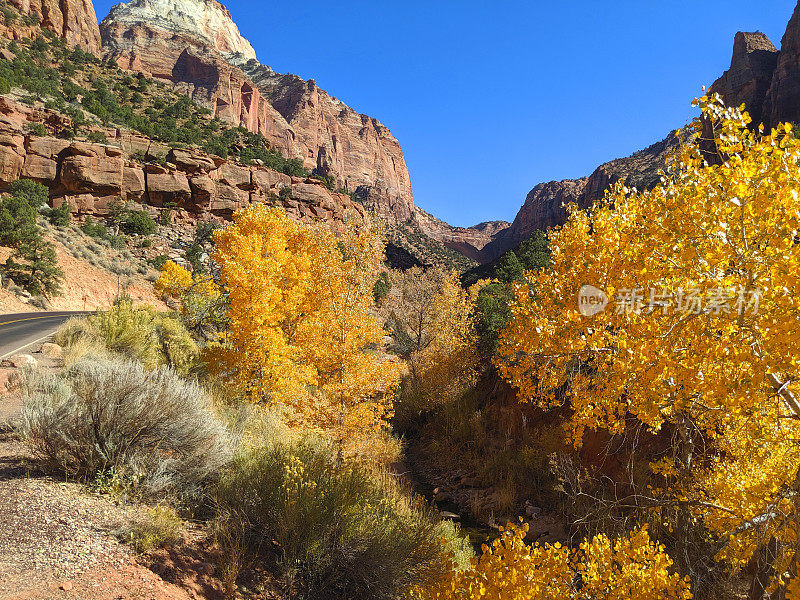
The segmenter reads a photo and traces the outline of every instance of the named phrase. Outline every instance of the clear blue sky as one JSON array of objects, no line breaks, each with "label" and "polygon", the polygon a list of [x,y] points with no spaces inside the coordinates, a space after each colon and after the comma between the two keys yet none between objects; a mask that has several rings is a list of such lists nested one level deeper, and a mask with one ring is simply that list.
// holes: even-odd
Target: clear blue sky
[{"label": "clear blue sky", "polygon": [[[529,190],[538,182],[588,175],[599,163],[631,153],[658,140],[687,121],[694,114],[688,103],[729,66],[735,32],[763,30],[778,47],[796,0],[650,0],[494,1],[460,0],[284,1],[224,0],[245,37],[251,41],[261,62],[277,70],[315,79],[321,87],[358,110],[382,121],[399,139],[410,170],[416,204],[455,225],[468,226],[487,220],[512,220]],[[102,19],[114,2],[94,0],[98,18]]]}]

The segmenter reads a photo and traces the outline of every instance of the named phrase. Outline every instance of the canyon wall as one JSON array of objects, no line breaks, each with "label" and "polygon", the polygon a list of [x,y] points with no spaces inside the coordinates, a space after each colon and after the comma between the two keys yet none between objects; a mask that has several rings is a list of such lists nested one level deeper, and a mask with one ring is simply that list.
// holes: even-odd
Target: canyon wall
[{"label": "canyon wall", "polygon": [[306,167],[320,174],[333,177],[337,187],[362,193],[364,204],[389,222],[407,222],[414,216],[413,194],[407,167],[398,141],[377,119],[358,113],[317,86],[313,80],[307,81],[293,75],[279,74],[258,62],[251,45],[241,36],[228,11],[215,0],[134,0],[115,6],[100,27],[105,53],[124,69],[139,71],[172,83],[177,91],[187,94],[221,119],[262,134],[288,158],[300,158]]},{"label": "canyon wall", "polygon": [[48,186],[53,206],[70,205],[77,216],[106,216],[111,202],[121,199],[154,213],[159,207],[172,206],[177,218],[189,221],[208,220],[229,220],[237,209],[257,202],[283,207],[291,217],[300,222],[323,221],[340,232],[349,218],[364,219],[367,211],[346,194],[333,193],[317,180],[293,177],[260,166],[245,166],[195,151],[168,148],[128,130],[108,129],[103,131],[109,140],[109,144],[97,144],[29,134],[31,124],[40,123],[50,130],[60,130],[66,126],[65,117],[54,111],[20,104],[6,97],[0,97],[0,190],[19,178],[29,178]]},{"label": "canyon wall", "polygon": [[18,10],[21,14],[32,16],[39,22],[38,26],[28,27],[21,23],[17,23],[6,27],[5,36],[14,38],[35,36],[39,26],[66,40],[69,46],[79,46],[97,56],[101,56],[101,37],[92,0],[7,0],[10,5]]}]

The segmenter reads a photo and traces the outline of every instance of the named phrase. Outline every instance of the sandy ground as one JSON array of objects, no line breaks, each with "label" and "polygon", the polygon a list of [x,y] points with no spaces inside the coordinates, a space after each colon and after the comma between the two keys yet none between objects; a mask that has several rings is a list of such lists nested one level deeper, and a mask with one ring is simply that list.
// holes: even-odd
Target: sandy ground
[{"label": "sandy ground", "polygon": [[[214,569],[203,531],[187,532],[184,543],[176,548],[139,556],[115,537],[114,532],[139,506],[116,504],[111,498],[93,493],[81,484],[65,482],[41,472],[27,447],[19,441],[13,427],[20,417],[21,400],[17,392],[5,385],[9,378],[13,381],[13,369],[0,369],[0,517],[0,600],[214,600],[222,598],[220,582],[213,578]],[[57,360],[37,354],[35,356],[43,368],[58,368]]]},{"label": "sandy ground", "polygon": [[[58,241],[52,240],[55,244],[59,265],[64,272],[64,279],[61,286],[61,293],[50,300],[50,310],[64,310],[73,311],[92,310],[109,308],[122,288],[124,278],[89,263],[88,261],[76,258]],[[150,305],[160,309],[166,309],[166,305],[153,294],[153,285],[140,276],[135,276],[132,284],[127,290],[128,295],[137,303]],[[5,288],[0,287],[0,314],[6,314],[24,312],[34,312],[42,310],[23,301]],[[11,251],[6,248],[0,248],[0,262],[5,261]]]}]

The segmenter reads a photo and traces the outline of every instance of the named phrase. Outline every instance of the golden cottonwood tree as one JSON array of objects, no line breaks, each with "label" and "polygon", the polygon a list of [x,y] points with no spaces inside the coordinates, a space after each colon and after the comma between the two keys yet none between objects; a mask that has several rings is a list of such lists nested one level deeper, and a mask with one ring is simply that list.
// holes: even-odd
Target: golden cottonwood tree
[{"label": "golden cottonwood tree", "polygon": [[391,289],[386,305],[390,311],[395,333],[400,340],[400,353],[408,360],[411,382],[429,401],[443,400],[470,375],[477,359],[472,318],[474,299],[461,285],[457,273],[438,267],[423,269],[415,267],[405,271],[396,271],[391,274]]},{"label": "golden cottonwood tree", "polygon": [[230,297],[228,347],[219,349],[213,360],[219,370],[226,372],[254,402],[273,402],[292,409],[297,418],[325,432],[340,447],[358,453],[360,441],[365,442],[385,425],[392,408],[391,397],[399,375],[399,366],[385,360],[377,350],[385,333],[370,312],[373,286],[379,270],[382,246],[371,230],[350,228],[340,242],[328,230],[296,224],[280,209],[258,205],[235,213],[233,226],[215,232],[216,250],[213,257],[220,268],[221,280]]},{"label": "golden cottonwood tree", "polygon": [[195,275],[168,259],[163,265],[159,279],[155,282],[154,291],[161,298],[166,301],[176,301],[180,303],[180,309],[184,322],[188,328],[206,339],[214,339],[220,330],[224,329],[226,322],[226,301],[224,292],[214,281],[212,277],[205,275]]},{"label": "golden cottonwood tree", "polygon": [[563,548],[559,543],[552,545],[526,544],[524,540],[528,526],[509,524],[491,546],[484,546],[482,555],[473,561],[471,568],[461,571],[454,570],[429,590],[422,590],[421,597],[431,600],[471,600],[481,598],[489,600],[687,600],[691,597],[689,582],[671,571],[672,562],[662,547],[651,541],[646,529],[640,529],[621,539],[613,540],[602,534],[584,542],[576,549]]},{"label": "golden cottonwood tree", "polygon": [[[643,192],[616,185],[598,208],[585,212],[572,206],[568,224],[551,232],[551,270],[528,274],[527,283],[517,287],[512,321],[502,335],[496,362],[503,375],[518,388],[521,398],[549,407],[570,403],[574,440],[579,444],[584,428],[603,428],[620,433],[629,414],[656,431],[666,425],[678,433],[672,459],[654,466],[674,486],[669,498],[687,507],[680,527],[687,528],[690,520],[702,520],[715,537],[722,557],[738,566],[751,559],[759,563],[755,587],[781,584],[785,572],[795,573],[798,518],[800,409],[794,395],[800,390],[800,336],[796,330],[800,314],[800,146],[788,126],[769,132],[749,130],[749,117],[737,109],[725,108],[717,97],[699,100],[702,113],[655,190]],[[713,131],[714,139],[700,140],[703,131]],[[604,292],[610,303],[601,311]],[[583,311],[578,302],[583,287]]]}]

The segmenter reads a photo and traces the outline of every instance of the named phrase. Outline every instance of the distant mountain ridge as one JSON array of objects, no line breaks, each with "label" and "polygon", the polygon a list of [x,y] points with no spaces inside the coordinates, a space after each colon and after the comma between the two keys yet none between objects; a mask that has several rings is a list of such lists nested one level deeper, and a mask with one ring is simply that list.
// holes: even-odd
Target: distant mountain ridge
[{"label": "distant mountain ridge", "polygon": [[[762,32],[739,32],[735,35],[733,54],[730,67],[709,89],[709,93],[719,93],[728,105],[737,106],[744,104],[756,123],[763,123],[768,127],[773,127],[782,122],[800,122],[800,3],[798,3],[783,35],[780,51]],[[564,203],[574,203],[584,209],[602,198],[609,186],[620,180],[641,189],[653,188],[658,182],[657,171],[664,167],[670,151],[677,143],[673,133],[666,138],[626,158],[613,160],[600,166],[588,177],[573,180],[555,181],[539,184],[532,189],[511,226],[498,234],[481,252],[481,261],[487,262],[495,259],[505,252],[517,246],[535,231],[563,224],[566,218]]]}]

